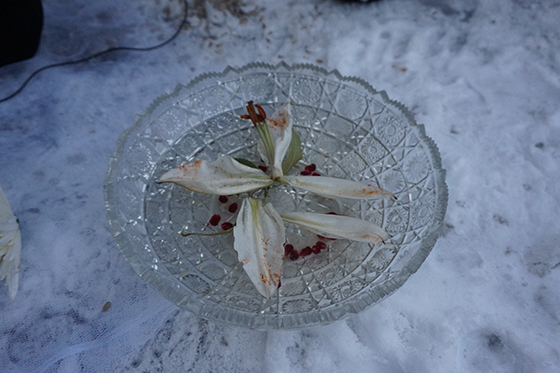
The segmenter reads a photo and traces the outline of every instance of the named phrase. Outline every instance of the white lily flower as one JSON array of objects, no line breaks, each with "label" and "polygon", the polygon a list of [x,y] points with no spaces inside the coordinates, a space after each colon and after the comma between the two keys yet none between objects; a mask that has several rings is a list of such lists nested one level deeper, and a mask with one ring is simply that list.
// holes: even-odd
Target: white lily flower
[{"label": "white lily flower", "polygon": [[11,299],[14,299],[17,293],[19,281],[19,271],[21,251],[21,236],[17,219],[14,215],[0,186],[0,281],[5,279],[7,283]]},{"label": "white lily flower", "polygon": [[[238,194],[268,187],[278,181],[329,198],[371,199],[389,196],[396,198],[393,194],[370,184],[329,177],[313,176],[284,176],[302,157],[302,149],[300,137],[293,130],[291,115],[291,105],[288,101],[268,119],[262,107],[249,102],[247,106],[248,114],[241,117],[251,120],[259,134],[258,150],[262,157],[272,169],[272,176],[268,175],[247,160],[237,160],[229,156],[221,156],[215,162],[199,161],[167,171],[158,182],[171,182],[197,192],[218,195]],[[243,201],[238,213],[236,224],[233,229],[234,245],[244,269],[260,294],[268,298],[275,295],[280,283],[284,253],[285,233],[284,220],[301,226],[325,237],[332,238],[341,238],[377,244],[388,239],[387,233],[375,224],[355,218],[325,214],[303,213],[290,213],[280,216],[270,203],[264,205],[262,201],[248,196]],[[230,229],[223,228],[224,232],[212,233],[208,235],[227,233]]]},{"label": "white lily flower", "polygon": [[234,237],[234,248],[238,254],[238,258],[243,264],[244,269],[259,292],[269,299],[275,295],[281,278],[284,250],[283,245],[285,241],[285,229],[282,219],[270,203],[263,206],[262,200],[252,198],[245,198],[238,214],[236,226],[233,231]]},{"label": "white lily flower", "polygon": [[377,244],[381,243],[388,239],[387,233],[381,228],[373,223],[355,218],[345,216],[314,213],[303,213],[293,212],[283,214],[282,217],[285,221],[295,224],[327,238],[342,238],[362,242]]},{"label": "white lily flower", "polygon": [[224,154],[214,162],[198,161],[175,168],[165,173],[159,180],[160,183],[169,182],[177,184],[195,192],[219,195],[226,195],[242,193],[273,185],[274,181],[260,169],[247,166]]},{"label": "white lily flower", "polygon": [[321,176],[295,176],[283,176],[280,181],[292,186],[315,193],[324,197],[336,199],[344,198],[353,199],[374,199],[388,196],[395,198],[394,194],[370,184],[350,180]]}]

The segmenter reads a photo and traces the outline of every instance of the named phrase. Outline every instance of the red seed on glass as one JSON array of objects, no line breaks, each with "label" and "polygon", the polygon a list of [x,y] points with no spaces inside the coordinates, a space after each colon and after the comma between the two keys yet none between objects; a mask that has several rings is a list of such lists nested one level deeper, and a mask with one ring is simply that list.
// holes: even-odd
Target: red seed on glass
[{"label": "red seed on glass", "polygon": [[291,255],[290,254],[294,249],[293,245],[289,244],[287,244],[284,246],[285,252],[285,256]]},{"label": "red seed on glass", "polygon": [[223,223],[222,223],[221,227],[223,230],[227,230],[232,228],[233,226],[233,224],[229,222],[225,222]]},{"label": "red seed on glass", "polygon": [[317,172],[312,172],[311,175],[314,176],[321,176],[321,174]]},{"label": "red seed on glass", "polygon": [[238,205],[235,201],[234,203],[233,203],[229,206],[228,211],[231,213],[235,213],[237,211]]},{"label": "red seed on glass", "polygon": [[262,170],[263,172],[267,172],[268,167],[267,169],[267,167],[263,165],[259,165],[258,168]]},{"label": "red seed on glass", "polygon": [[313,163],[305,167],[305,170],[312,172],[316,170],[316,165]]},{"label": "red seed on glass", "polygon": [[298,254],[297,250],[293,250],[293,252],[292,250],[289,256],[290,259],[294,261],[298,259],[299,257],[299,252]]},{"label": "red seed on glass", "polygon": [[220,220],[221,220],[221,216],[217,214],[216,214],[212,216],[209,221],[209,224],[213,226],[217,226]]},{"label": "red seed on glass", "polygon": [[321,250],[317,245],[314,245],[312,248],[312,252],[315,254],[319,254]]},{"label": "red seed on glass", "polygon": [[328,212],[325,214],[334,215],[338,215],[336,213],[331,211],[332,212]]},{"label": "red seed on glass", "polygon": [[324,236],[318,235],[316,236],[321,240],[325,240],[326,238]]},{"label": "red seed on glass", "polygon": [[322,250],[326,249],[327,246],[326,243],[322,242],[323,241],[318,241],[315,246],[320,250]]},{"label": "red seed on glass", "polygon": [[310,255],[312,252],[312,248],[309,246],[305,247],[305,248],[301,250],[300,255],[300,256],[304,257]]},{"label": "red seed on glass", "polygon": [[306,170],[302,170],[300,173],[301,175],[306,176],[311,175],[311,171]]},{"label": "red seed on glass", "polygon": [[228,201],[228,197],[224,195],[220,195],[219,197],[219,201],[222,203],[227,203]]}]

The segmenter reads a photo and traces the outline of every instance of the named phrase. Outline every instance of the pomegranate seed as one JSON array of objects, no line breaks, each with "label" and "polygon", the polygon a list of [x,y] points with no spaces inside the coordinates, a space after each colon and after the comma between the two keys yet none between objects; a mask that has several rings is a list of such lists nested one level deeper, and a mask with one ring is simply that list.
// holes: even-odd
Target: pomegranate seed
[{"label": "pomegranate seed", "polygon": [[332,212],[328,212],[325,214],[334,215],[338,215],[336,213],[331,211]]},{"label": "pomegranate seed", "polygon": [[322,242],[323,241],[318,241],[314,247],[316,247],[320,250],[323,250],[327,248],[327,247],[326,243]]},{"label": "pomegranate seed", "polygon": [[308,246],[306,247],[305,248],[301,250],[300,255],[300,256],[304,257],[309,255],[313,252],[312,251],[311,247]]},{"label": "pomegranate seed", "polygon": [[306,176],[311,175],[311,171],[305,170],[303,170],[299,173],[302,175]]},{"label": "pomegranate seed", "polygon": [[281,280],[279,280],[278,283],[278,288],[282,287],[281,286]]},{"label": "pomegranate seed", "polygon": [[221,220],[221,216],[217,214],[216,214],[212,216],[209,221],[209,224],[213,226],[217,226],[220,220]]},{"label": "pomegranate seed", "polygon": [[235,201],[234,203],[233,203],[229,206],[228,211],[231,213],[235,213],[237,211],[238,205]]},{"label": "pomegranate seed", "polygon": [[231,229],[233,226],[233,224],[229,222],[224,222],[221,226],[222,229],[225,230]]},{"label": "pomegranate seed", "polygon": [[317,245],[316,245],[312,247],[312,252],[315,254],[319,254],[321,250]]},{"label": "pomegranate seed", "polygon": [[318,235],[316,236],[321,240],[325,240],[326,238],[324,236]]},{"label": "pomegranate seed", "polygon": [[293,245],[289,244],[287,244],[284,246],[285,252],[285,256],[291,255],[290,254],[294,249]]},{"label": "pomegranate seed", "polygon": [[321,174],[317,172],[312,172],[311,175],[314,176],[321,176]]},{"label": "pomegranate seed", "polygon": [[220,195],[219,197],[219,201],[222,203],[227,203],[228,201],[228,197],[223,195]]},{"label": "pomegranate seed", "polygon": [[262,170],[263,172],[267,172],[268,167],[267,169],[267,167],[263,165],[259,165],[258,168]]},{"label": "pomegranate seed", "polygon": [[298,254],[297,250],[293,250],[293,252],[292,250],[289,256],[290,259],[294,261],[298,259],[299,257],[299,252]]},{"label": "pomegranate seed", "polygon": [[305,167],[305,170],[312,172],[316,170],[316,165],[313,163]]}]

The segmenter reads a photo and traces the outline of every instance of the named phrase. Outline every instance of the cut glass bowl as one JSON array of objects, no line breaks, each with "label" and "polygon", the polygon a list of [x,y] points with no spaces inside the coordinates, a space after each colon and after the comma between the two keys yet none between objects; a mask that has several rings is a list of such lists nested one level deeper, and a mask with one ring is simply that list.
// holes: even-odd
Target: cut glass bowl
[{"label": "cut glass bowl", "polygon": [[[204,318],[257,329],[291,329],[330,323],[362,310],[380,301],[395,291],[418,269],[433,247],[441,231],[447,203],[447,189],[439,153],[433,141],[425,135],[424,127],[417,124],[407,109],[360,79],[343,77],[335,70],[329,72],[317,66],[255,63],[239,68],[227,68],[223,73],[201,75],[186,86],[179,85],[173,93],[159,97],[133,125],[120,136],[104,182],[105,208],[111,231],[124,256],[138,274],[175,304]],[[303,159],[291,172],[296,173],[308,164],[314,163],[322,175],[372,182],[396,195],[397,201],[388,198],[371,201],[331,200],[284,186],[273,186],[269,199],[278,211],[295,211],[333,212],[372,221],[385,229],[391,237],[383,245],[374,245],[344,240],[328,241],[328,249],[294,261],[284,260],[281,286],[275,298],[267,299],[259,294],[244,271],[233,248],[233,235],[182,237],[181,231],[210,233],[219,230],[207,224],[216,211],[233,223],[235,218],[215,196],[195,193],[176,185],[155,183],[163,173],[182,164],[201,159],[211,161],[223,153],[258,162],[257,135],[250,121],[241,119],[248,100],[262,105],[269,115],[288,100],[292,103],[294,126],[303,143]],[[300,248],[317,241],[316,236],[286,223],[288,241]]]}]

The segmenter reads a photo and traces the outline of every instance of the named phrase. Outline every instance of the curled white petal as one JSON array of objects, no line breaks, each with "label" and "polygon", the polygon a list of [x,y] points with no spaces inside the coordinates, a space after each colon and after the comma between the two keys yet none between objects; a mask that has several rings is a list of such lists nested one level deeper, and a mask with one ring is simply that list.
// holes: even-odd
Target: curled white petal
[{"label": "curled white petal", "polygon": [[387,196],[395,198],[393,194],[371,184],[349,180],[322,176],[297,176],[291,175],[289,176],[284,176],[279,180],[294,187],[315,193],[324,197],[338,199],[338,198],[359,199],[375,199]]},{"label": "curled white petal", "polygon": [[234,248],[237,252],[239,261],[243,263],[244,269],[257,289],[264,297],[271,298],[276,293],[281,276],[284,250],[283,246],[285,239],[285,229],[282,219],[270,203],[263,206],[262,201],[254,198],[246,198],[242,203],[233,232],[234,236]]},{"label": "curled white petal", "polygon": [[362,242],[378,244],[388,239],[387,233],[381,228],[375,224],[367,221],[345,216],[313,213],[303,213],[293,212],[283,214],[282,217],[285,221],[298,225],[324,237],[333,238],[342,238]]},{"label": "curled white petal", "polygon": [[288,102],[281,107],[268,118],[266,120],[274,146],[273,159],[268,159],[263,143],[259,141],[258,149],[261,156],[272,169],[273,178],[281,177],[283,175],[282,164],[287,152],[291,141],[293,124],[292,125],[291,104],[292,103]]},{"label": "curled white petal", "polygon": [[225,155],[220,157],[215,162],[198,161],[175,168],[165,173],[159,180],[160,183],[167,182],[171,182],[179,185],[196,192],[209,194],[224,195],[236,194],[250,191],[272,185],[275,182],[261,170],[249,167],[242,164],[229,156]]},{"label": "curled white petal", "polygon": [[21,252],[21,236],[17,220],[13,213],[0,186],[0,281],[5,279],[8,286],[10,298],[14,299],[17,293],[19,281],[19,271]]}]

